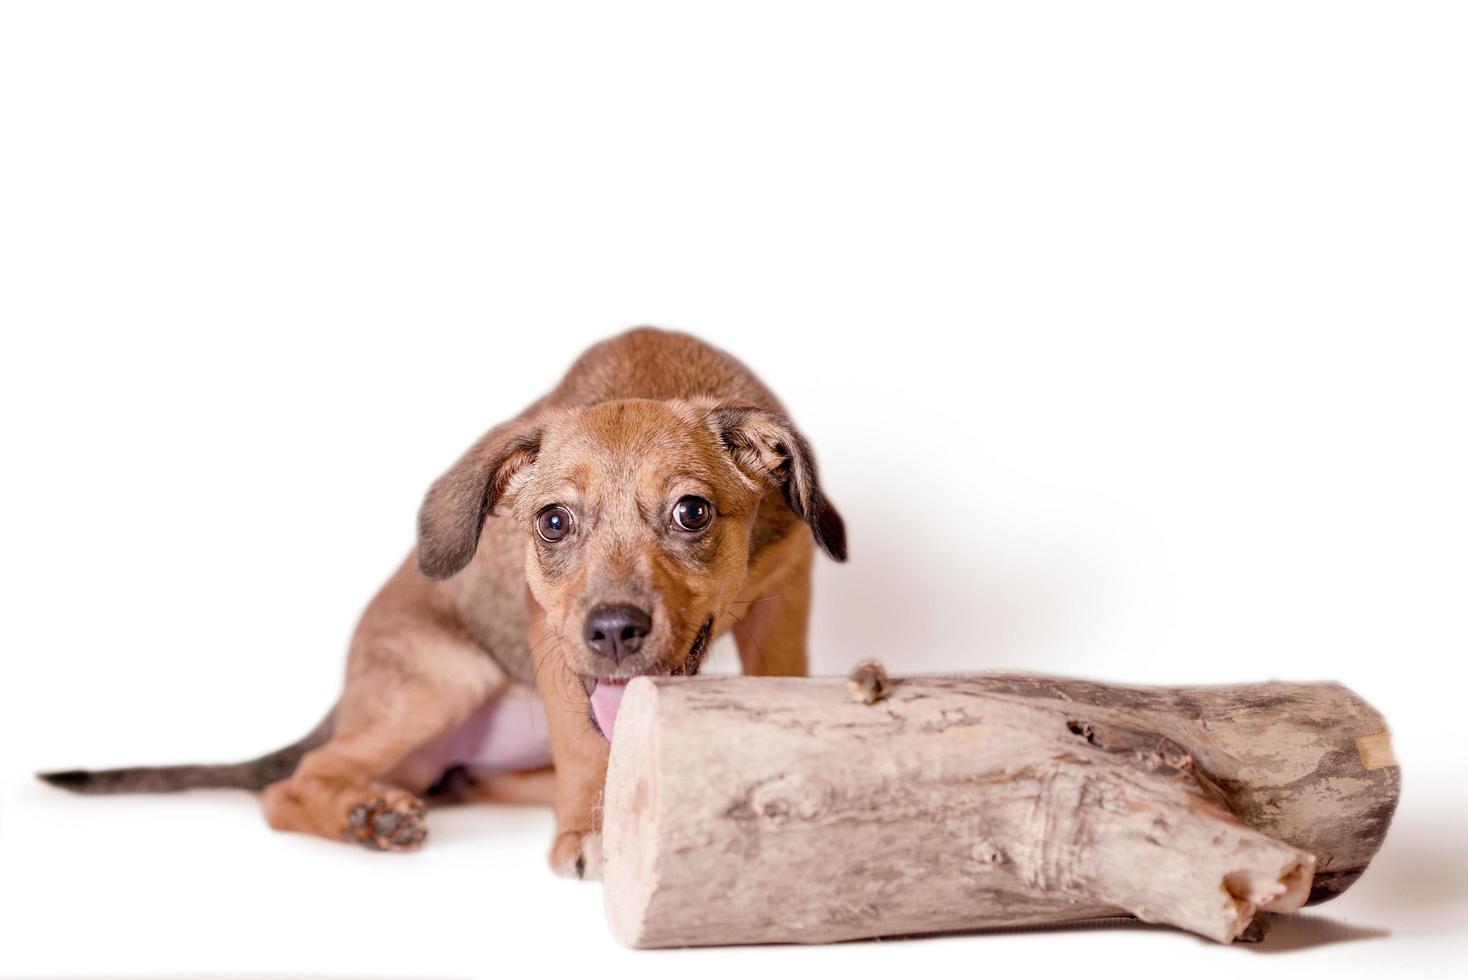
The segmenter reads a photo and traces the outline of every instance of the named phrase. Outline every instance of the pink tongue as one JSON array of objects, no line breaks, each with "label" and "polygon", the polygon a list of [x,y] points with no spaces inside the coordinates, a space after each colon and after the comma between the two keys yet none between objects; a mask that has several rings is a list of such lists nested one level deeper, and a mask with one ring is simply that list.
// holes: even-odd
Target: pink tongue
[{"label": "pink tongue", "polygon": [[626,681],[616,681],[603,679],[598,681],[597,685],[590,697],[591,706],[597,724],[608,740],[612,739],[617,715],[626,685]]}]

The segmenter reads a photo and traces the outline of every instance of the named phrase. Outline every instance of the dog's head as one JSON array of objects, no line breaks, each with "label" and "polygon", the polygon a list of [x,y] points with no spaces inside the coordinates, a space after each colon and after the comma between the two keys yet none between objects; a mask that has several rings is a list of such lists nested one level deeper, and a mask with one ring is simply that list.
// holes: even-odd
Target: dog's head
[{"label": "dog's head", "polygon": [[844,522],[822,494],[810,448],[786,417],[756,408],[698,401],[627,400],[556,412],[493,429],[430,489],[420,514],[418,560],[423,573],[438,580],[455,574],[472,560],[484,520],[498,510],[525,530],[527,583],[556,635],[555,651],[588,690],[595,720],[607,732],[625,680],[643,673],[694,673],[702,661],[714,623],[740,591],[748,569],[756,511],[765,494],[778,491],[828,555],[846,560]]}]

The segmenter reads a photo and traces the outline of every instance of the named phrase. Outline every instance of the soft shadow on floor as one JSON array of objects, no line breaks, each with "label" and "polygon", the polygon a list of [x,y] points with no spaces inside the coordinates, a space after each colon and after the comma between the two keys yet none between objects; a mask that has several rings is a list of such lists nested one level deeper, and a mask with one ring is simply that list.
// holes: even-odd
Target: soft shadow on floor
[{"label": "soft shadow on floor", "polygon": [[[1391,932],[1382,928],[1347,924],[1323,915],[1269,915],[1270,932],[1261,943],[1233,943],[1239,949],[1259,953],[1277,953],[1290,952],[1339,943],[1387,937]],[[1108,918],[1034,927],[986,930],[990,934],[1048,931],[1104,930],[1115,929],[1176,931],[1171,926],[1147,923],[1127,917]],[[1201,943],[1211,942],[1200,938]]]},{"label": "soft shadow on floor", "polygon": [[1457,792],[1433,794],[1430,789],[1414,798],[1414,809],[1405,814],[1399,813],[1380,853],[1375,856],[1367,870],[1342,898],[1322,906],[1320,918],[1339,919],[1337,901],[1350,918],[1361,920],[1383,919],[1389,922],[1394,937],[1460,935],[1468,918],[1468,854],[1460,848],[1462,799]]},{"label": "soft shadow on floor", "polygon": [[[1387,937],[1391,932],[1382,928],[1346,924],[1322,915],[1275,915],[1269,917],[1270,932],[1263,942],[1231,944],[1241,950],[1270,953],[1290,952],[1339,943]],[[1060,923],[991,928],[979,930],[885,938],[881,942],[906,941],[963,936],[991,936],[1035,934],[1054,932],[1127,930],[1132,931],[1163,931],[1187,935],[1169,925],[1148,923],[1129,917],[1117,916]],[[1210,941],[1197,936],[1197,942],[1207,945],[1215,945]]]},{"label": "soft shadow on floor", "polygon": [[1468,858],[1460,848],[1461,828],[1456,821],[1441,817],[1410,823],[1403,821],[1393,827],[1382,849],[1355,888],[1367,890],[1393,908],[1409,911],[1416,917],[1444,917],[1458,922],[1462,909],[1468,908]]},{"label": "soft shadow on floor", "polygon": [[1345,942],[1382,938],[1390,935],[1389,930],[1377,927],[1349,924],[1322,915],[1293,914],[1289,915],[1274,915],[1269,917],[1270,933],[1262,942],[1244,945],[1248,950],[1258,953],[1277,953],[1292,952]]}]

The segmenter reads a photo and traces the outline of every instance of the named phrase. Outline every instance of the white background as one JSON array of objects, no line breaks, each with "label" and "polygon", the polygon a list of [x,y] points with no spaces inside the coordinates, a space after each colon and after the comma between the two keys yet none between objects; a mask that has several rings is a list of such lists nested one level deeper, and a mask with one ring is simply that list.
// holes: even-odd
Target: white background
[{"label": "white background", "polygon": [[[1013,973],[1430,975],[1468,953],[1462,739],[1468,548],[1463,335],[1468,242],[1465,21],[1457,4],[770,4],[6,4],[0,8],[0,408],[3,412],[0,728],[0,972],[619,976],[941,976]],[[629,953],[604,928],[598,887],[550,877],[545,812],[486,808],[439,813],[426,851],[400,858],[267,831],[248,795],[81,800],[33,783],[35,768],[242,757],[296,738],[335,698],[344,643],[360,608],[408,548],[421,491],[475,436],[540,393],[590,340],[642,322],[691,329],[744,358],[773,385],[811,438],[851,533],[852,563],[819,567],[813,641],[817,669],[834,672],[875,653],[899,670],[1011,667],[1147,683],[1339,678],[1387,713],[1406,776],[1399,821],[1373,868],[1347,897],[1280,925],[1264,949],[1219,948],[1168,930],[1100,928],[833,947]]]}]

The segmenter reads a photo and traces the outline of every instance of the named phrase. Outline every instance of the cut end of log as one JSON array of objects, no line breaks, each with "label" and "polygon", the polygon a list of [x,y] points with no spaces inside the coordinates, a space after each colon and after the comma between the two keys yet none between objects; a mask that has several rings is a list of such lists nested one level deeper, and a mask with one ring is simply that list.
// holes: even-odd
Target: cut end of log
[{"label": "cut end of log", "polygon": [[1370,770],[1393,766],[1397,764],[1392,746],[1389,732],[1383,730],[1370,735],[1358,736],[1355,740],[1364,768]]},{"label": "cut end of log", "polygon": [[609,924],[615,937],[626,946],[636,948],[644,946],[647,913],[656,887],[658,781],[656,772],[658,727],[655,722],[659,689],[647,678],[636,678],[629,682],[620,708],[614,759],[620,761],[609,768],[605,791],[606,809],[619,814],[620,819],[606,823],[603,839],[603,849],[608,868],[615,868],[617,873],[604,875],[604,887]]}]

